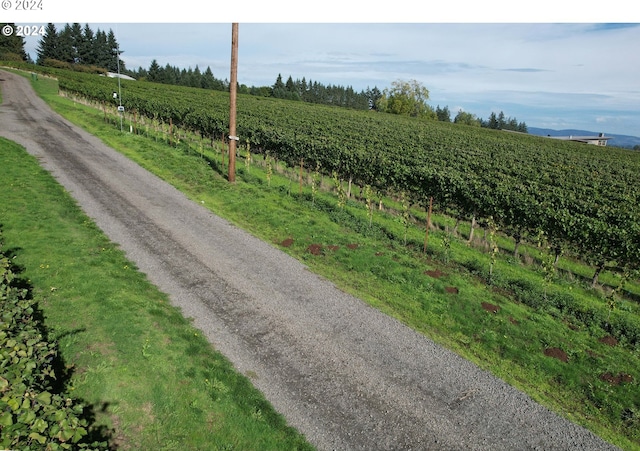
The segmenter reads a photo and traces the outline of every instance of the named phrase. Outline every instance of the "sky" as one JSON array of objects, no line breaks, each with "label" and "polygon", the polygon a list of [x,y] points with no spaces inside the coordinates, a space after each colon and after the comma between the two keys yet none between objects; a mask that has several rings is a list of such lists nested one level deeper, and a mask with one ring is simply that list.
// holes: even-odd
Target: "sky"
[{"label": "sky", "polygon": [[[582,21],[563,21],[565,16],[558,15],[559,22],[525,21],[520,17],[498,17],[500,21],[488,21],[486,16],[475,18],[450,12],[451,17],[462,17],[461,21],[449,20],[448,11],[428,21],[419,13],[402,16],[416,21],[381,22],[377,16],[361,16],[350,10],[343,14],[335,14],[330,14],[321,15],[322,22],[306,20],[304,15],[290,17],[282,22],[239,20],[238,82],[250,86],[271,86],[280,73],[283,77],[352,87],[358,91],[374,86],[384,91],[395,80],[416,80],[430,91],[429,105],[449,108],[453,118],[459,109],[485,119],[493,112],[516,118],[530,127],[586,130],[600,133],[640,136],[640,41],[640,19],[627,14],[595,16],[612,20],[608,24],[588,16],[575,18]],[[108,14],[82,19],[70,13],[69,20],[50,20],[60,27],[69,22],[89,23],[93,30],[113,30],[123,53],[122,58],[128,69],[148,68],[153,58],[162,66],[168,64],[182,68],[210,67],[217,79],[230,79],[231,21],[202,23],[203,14],[184,18],[175,13],[169,21],[162,14],[157,20],[147,14],[141,20],[133,13],[124,21],[107,22]],[[35,59],[38,37],[26,39],[26,49]],[[534,8],[546,8],[543,1]],[[260,3],[270,5],[277,9],[278,3]],[[290,6],[300,9],[299,2]]]}]

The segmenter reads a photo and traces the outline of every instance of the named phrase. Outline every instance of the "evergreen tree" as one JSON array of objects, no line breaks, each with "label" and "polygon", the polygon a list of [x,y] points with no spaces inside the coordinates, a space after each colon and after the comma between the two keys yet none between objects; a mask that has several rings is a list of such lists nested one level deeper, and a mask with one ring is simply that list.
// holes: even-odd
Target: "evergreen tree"
[{"label": "evergreen tree", "polygon": [[158,64],[156,59],[153,59],[150,65],[148,73],[148,80],[154,82],[160,82],[161,74],[161,69],[159,65]]},{"label": "evergreen tree", "polygon": [[497,119],[497,128],[500,129],[504,129],[506,125],[506,121],[505,116],[503,111],[501,111],[498,116]]},{"label": "evergreen tree", "polygon": [[[9,36],[4,36],[4,34],[0,34],[0,60],[10,60],[29,61],[29,57],[24,49],[25,43],[24,37],[16,35],[15,33]],[[0,28],[1,28],[7,25],[11,26],[15,29],[15,23],[0,23]]]},{"label": "evergreen tree", "polygon": [[107,34],[99,28],[96,32],[94,42],[94,50],[96,58],[95,64],[99,67],[108,69],[111,57],[107,41]]},{"label": "evergreen tree", "polygon": [[440,108],[439,104],[435,110],[438,121],[447,122],[451,122],[451,119],[450,112],[447,105],[443,108]]},{"label": "evergreen tree", "polygon": [[492,112],[490,115],[488,122],[487,127],[493,129],[498,129],[499,127],[498,119],[496,114],[494,113],[496,112]]},{"label": "evergreen tree", "polygon": [[77,62],[77,57],[76,50],[74,46],[74,41],[73,32],[70,25],[66,24],[63,28],[58,35],[58,60],[68,63],[73,64]]},{"label": "evergreen tree", "polygon": [[195,87],[202,87],[202,74],[198,66],[199,65],[196,65],[191,76],[190,82],[190,86]]},{"label": "evergreen tree", "polygon": [[178,72],[172,67],[167,63],[162,73],[161,80],[159,80],[163,83],[172,84],[177,84],[180,77]]},{"label": "evergreen tree", "polygon": [[78,46],[78,56],[81,64],[90,65],[96,65],[97,60],[94,43],[95,37],[93,30],[86,23],[82,31],[82,35],[81,40]]},{"label": "evergreen tree", "polygon": [[377,104],[381,97],[382,97],[382,93],[376,86],[372,89],[368,87],[365,95],[366,95],[368,103],[368,108],[373,110],[377,110]]},{"label": "evergreen tree", "polygon": [[124,61],[120,60],[120,56],[121,52],[113,31],[110,29],[107,35],[107,48],[109,56],[105,68],[110,71],[114,72],[126,70],[125,69]]},{"label": "evergreen tree", "polygon": [[281,74],[278,74],[276,81],[272,87],[272,96],[276,98],[286,98],[286,87],[283,81],[282,82],[282,78]]},{"label": "evergreen tree", "polygon": [[72,51],[72,55],[73,63],[85,64],[87,63],[83,62],[81,57],[80,52],[83,47],[83,43],[84,39],[82,26],[78,23],[74,23],[69,27],[69,31],[73,50]]},{"label": "evergreen tree", "polygon": [[37,64],[43,64],[44,60],[49,59],[59,59],[58,44],[58,33],[54,23],[48,23],[45,28],[44,36],[40,39],[36,50],[37,54]]},{"label": "evergreen tree", "polygon": [[201,87],[205,89],[214,89],[216,85],[216,81],[214,76],[209,66],[208,65],[202,76],[202,78]]}]

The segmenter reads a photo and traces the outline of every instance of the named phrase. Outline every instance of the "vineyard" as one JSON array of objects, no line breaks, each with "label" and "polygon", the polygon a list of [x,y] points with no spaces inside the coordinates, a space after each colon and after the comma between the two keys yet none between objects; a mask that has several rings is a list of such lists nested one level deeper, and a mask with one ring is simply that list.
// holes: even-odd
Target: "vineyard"
[{"label": "vineyard", "polygon": [[[532,241],[544,239],[556,254],[570,253],[595,266],[594,283],[604,267],[616,269],[626,278],[640,267],[640,154],[621,149],[590,146],[492,130],[471,129],[455,124],[418,120],[395,116],[248,96],[238,96],[238,134],[242,143],[249,145],[252,152],[267,154],[292,166],[302,165],[379,192],[403,193],[411,204],[426,207],[432,198],[436,207],[459,218],[487,225],[513,237],[517,243],[528,236]],[[229,102],[227,93],[123,80],[121,97],[130,121],[145,117],[197,133],[204,139],[224,137],[228,127]],[[104,109],[115,107],[114,93],[118,84],[113,80],[90,75],[65,73],[59,76],[60,90],[102,103]]]}]

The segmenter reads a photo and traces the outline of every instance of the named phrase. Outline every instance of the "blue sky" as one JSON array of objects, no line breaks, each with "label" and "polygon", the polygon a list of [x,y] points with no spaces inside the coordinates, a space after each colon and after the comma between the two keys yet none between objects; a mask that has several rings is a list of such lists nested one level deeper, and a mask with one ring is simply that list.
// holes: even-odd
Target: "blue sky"
[{"label": "blue sky", "polygon": [[[565,23],[525,22],[505,16],[498,22],[470,22],[378,23],[356,20],[349,22],[349,14],[339,16],[339,22],[322,23],[291,19],[284,23],[239,21],[239,81],[250,86],[272,85],[278,75],[352,87],[359,90],[375,86],[382,90],[396,80],[419,80],[430,92],[430,104],[450,107],[453,116],[460,109],[486,119],[491,113],[503,111],[505,115],[526,122],[528,126],[559,129],[572,128],[615,134],[640,135],[640,54],[636,51],[640,40],[640,19],[635,23],[594,23],[589,21]],[[138,23],[133,15],[129,22],[107,22],[73,17],[71,21],[90,24],[93,29],[114,30],[123,51],[123,59],[128,68],[147,67],[154,58],[160,64],[204,69],[209,65],[217,78],[229,79],[231,23],[199,23],[176,16],[176,22],[153,22],[153,15]],[[36,39],[28,39],[27,50],[35,57]]]}]

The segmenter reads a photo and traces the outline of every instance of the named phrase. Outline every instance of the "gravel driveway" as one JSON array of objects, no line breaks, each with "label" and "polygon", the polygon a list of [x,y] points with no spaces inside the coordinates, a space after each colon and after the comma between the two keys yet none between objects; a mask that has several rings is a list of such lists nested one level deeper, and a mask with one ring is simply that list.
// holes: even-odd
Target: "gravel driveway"
[{"label": "gravel driveway", "polygon": [[0,134],[25,146],[60,182],[113,241],[119,243],[128,256],[202,330],[216,348],[228,357],[242,374],[251,374],[253,383],[284,416],[321,450],[571,450],[598,450],[615,449],[590,432],[555,415],[519,391],[364,303],[310,272],[303,264],[221,219],[109,147],[56,114],[35,95],[26,79],[0,70],[0,81],[4,102],[0,108]]}]

